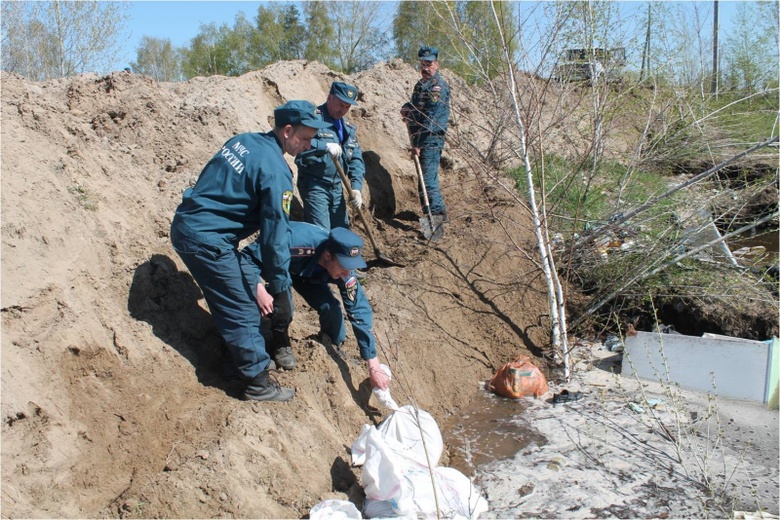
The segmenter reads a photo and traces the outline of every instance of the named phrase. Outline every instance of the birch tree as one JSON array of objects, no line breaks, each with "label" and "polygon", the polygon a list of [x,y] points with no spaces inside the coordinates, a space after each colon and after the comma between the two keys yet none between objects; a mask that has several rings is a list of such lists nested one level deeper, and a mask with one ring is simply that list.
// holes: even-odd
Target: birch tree
[{"label": "birch tree", "polygon": [[331,68],[335,68],[335,64],[337,56],[335,49],[335,33],[333,23],[328,15],[327,3],[320,0],[308,1],[304,3],[304,13],[307,37],[304,55],[307,60],[316,61],[322,63]]},{"label": "birch tree", "polygon": [[[572,282],[586,288],[592,303],[579,310],[586,314],[600,311],[639,289],[631,284],[642,284],[654,298],[659,289],[654,286],[676,269],[675,260],[696,261],[682,254],[687,238],[711,223],[701,219],[700,212],[722,221],[740,202],[730,203],[731,190],[721,188],[715,196],[695,193],[696,203],[690,204],[690,195],[679,190],[659,200],[656,196],[667,191],[669,181],[659,174],[642,170],[649,166],[674,167],[689,160],[714,160],[716,154],[710,138],[720,110],[708,108],[702,97],[703,75],[696,75],[696,82],[686,88],[666,88],[662,85],[686,83],[684,70],[693,78],[692,53],[668,65],[664,53],[648,52],[643,58],[652,65],[647,81],[655,82],[653,90],[627,81],[611,84],[597,80],[583,83],[554,83],[530,78],[518,65],[523,62],[526,70],[545,70],[543,62],[569,47],[584,48],[594,59],[596,48],[609,48],[646,41],[647,25],[626,23],[626,16],[613,3],[587,2],[542,5],[542,19],[537,36],[523,39],[532,18],[521,16],[519,8],[515,18],[523,23],[517,31],[508,30],[501,12],[505,3],[491,2],[483,4],[493,16],[483,27],[496,32],[503,63],[494,77],[481,54],[487,51],[472,40],[469,24],[456,3],[433,2],[426,12],[437,13],[448,24],[446,33],[461,64],[485,87],[472,92],[471,99],[480,114],[488,114],[485,130],[491,138],[487,146],[447,135],[452,149],[485,177],[480,182],[501,187],[520,205],[529,210],[536,238],[534,259],[543,275],[548,292],[551,346],[556,358],[563,363],[565,377],[570,376],[566,287]],[[502,221],[486,200],[486,206],[513,244],[512,224]],[[746,195],[759,194],[772,179],[765,179],[746,189]],[[583,250],[574,248],[579,234],[595,237]],[[685,294],[687,287],[675,287],[673,280],[665,289]],[[630,143],[630,149],[608,148],[616,141]],[[454,105],[451,110],[458,118],[470,117]],[[626,244],[625,252],[610,254],[608,249]],[[658,33],[658,40],[671,42],[671,35]],[[654,18],[667,7],[653,5]],[[518,176],[516,188],[504,173]],[[768,214],[753,224],[764,223],[774,216]],[[641,245],[632,246],[641,230]],[[735,224],[728,233],[746,229]],[[641,51],[634,54],[638,71]],[[583,326],[583,315],[579,315],[576,324]],[[540,23],[537,11],[532,23]],[[669,83],[658,82],[660,78],[669,78]],[[519,252],[531,256],[517,244]],[[536,46],[531,53],[526,45]]]},{"label": "birch tree", "polygon": [[388,47],[390,40],[385,32],[384,25],[388,21],[382,11],[382,2],[363,2],[351,0],[350,1],[332,2],[328,4],[329,14],[334,26],[334,41],[337,55],[336,62],[340,71],[349,74],[369,68],[374,63],[389,56]]},{"label": "birch tree", "polygon": [[127,4],[115,2],[49,0],[44,2],[2,2],[2,36],[3,70],[21,73],[30,79],[37,80],[68,76],[91,71],[104,74],[116,60],[126,39],[123,35],[127,16]]},{"label": "birch tree", "polygon": [[134,72],[152,77],[158,81],[168,82],[179,81],[183,79],[181,71],[181,50],[173,46],[170,39],[153,38],[148,36],[144,36],[137,50],[137,61],[131,62],[131,66]]}]

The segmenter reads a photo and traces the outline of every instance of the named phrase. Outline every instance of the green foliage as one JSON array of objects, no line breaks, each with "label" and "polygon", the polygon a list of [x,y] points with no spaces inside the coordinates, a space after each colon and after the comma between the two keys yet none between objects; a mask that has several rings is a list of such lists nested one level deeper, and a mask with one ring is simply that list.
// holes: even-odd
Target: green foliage
[{"label": "green foliage", "polygon": [[259,7],[253,27],[241,13],[232,29],[226,25],[216,28],[214,24],[201,26],[201,31],[184,52],[183,70],[186,77],[215,74],[239,75],[279,61],[303,59],[317,61],[342,72],[351,73],[368,68],[379,59],[387,55],[387,39],[375,12],[364,2],[335,2],[309,1],[304,4],[305,24],[301,22],[301,14],[294,4],[273,3]]},{"label": "green foliage", "polygon": [[91,71],[102,72],[114,62],[123,41],[121,37],[126,19],[127,4],[119,2],[69,1],[53,0],[42,2],[20,2],[10,1],[0,3],[2,36],[2,67],[4,71],[15,72],[35,81],[68,76]]},{"label": "green foliage", "polygon": [[777,87],[746,98],[741,90],[730,91],[723,93],[716,99],[709,99],[706,105],[708,112],[714,115],[710,118],[711,123],[724,133],[727,139],[742,143],[759,143],[778,133],[778,112],[780,112],[780,101]]},{"label": "green foliage", "polygon": [[303,59],[306,46],[306,29],[300,22],[300,14],[295,5],[291,4],[284,7],[279,14],[279,22],[282,32],[282,38],[280,44],[280,55],[283,60],[292,60]]},{"label": "green foliage", "polygon": [[455,68],[468,80],[475,82],[487,79],[492,79],[507,72],[505,53],[502,47],[502,36],[506,43],[510,57],[514,56],[517,49],[517,28],[512,3],[498,2],[492,4],[487,2],[466,2],[461,8],[462,23],[461,32],[465,40],[461,42],[461,46],[468,57],[467,63]]},{"label": "green foliage", "polygon": [[734,22],[735,28],[731,34],[727,35],[724,56],[725,65],[723,87],[732,90],[738,90],[750,94],[767,87],[772,82],[777,83],[778,74],[778,1],[770,2],[745,2],[738,5]]},{"label": "green foliage", "polygon": [[452,68],[458,64],[461,58],[456,49],[457,40],[454,36],[451,21],[451,13],[456,12],[456,3],[451,1],[430,1],[426,2],[412,1],[400,1],[393,22],[393,39],[395,43],[397,56],[410,63],[417,63],[418,59],[417,54],[420,47],[425,46],[433,46],[439,49],[439,61],[443,67]]},{"label": "green foliage", "polygon": [[385,33],[383,20],[379,10],[383,6],[381,2],[341,1],[328,3],[328,11],[334,27],[337,70],[349,74],[369,68],[378,60],[389,56],[387,49],[389,40]]},{"label": "green foliage", "polygon": [[[393,36],[399,56],[409,62],[416,62],[418,47],[429,44],[438,48],[441,66],[450,69],[471,83],[475,83],[494,78],[507,70],[501,41],[501,32],[506,40],[510,55],[514,55],[517,49],[517,24],[513,4],[507,2],[440,1],[418,2],[402,1],[398,5],[393,25]],[[496,14],[502,31],[496,24]],[[494,16],[493,7],[497,10]]]},{"label": "green foliage", "polygon": [[182,69],[187,79],[197,76],[220,75],[227,75],[230,71],[230,50],[225,44],[230,31],[229,27],[225,24],[218,28],[215,23],[201,25],[199,34],[192,40],[190,48],[184,51],[184,61],[182,65]]},{"label": "green foliage", "polygon": [[[636,169],[631,169],[622,164],[611,161],[600,161],[594,174],[590,158],[577,164],[555,154],[548,154],[541,160],[533,161],[533,184],[543,190],[550,221],[550,229],[569,237],[590,227],[602,225],[624,208],[638,205],[667,188],[665,177],[657,174]],[[648,224],[658,221],[661,228],[666,228],[669,205],[673,204],[673,199],[660,201],[649,213]],[[528,193],[527,178],[524,170],[518,169],[508,172],[516,181],[520,193]],[[621,188],[630,177],[630,187],[626,189]]]},{"label": "green foliage", "polygon": [[304,14],[306,19],[307,35],[306,44],[304,53],[306,60],[317,61],[324,64],[330,68],[335,68],[337,54],[335,51],[335,32],[332,20],[329,18],[327,6],[327,2],[318,0],[304,2]]},{"label": "green foliage", "polygon": [[397,51],[397,55],[408,62],[413,63],[417,60],[417,52],[422,45],[430,44],[439,47],[433,43],[427,43],[429,35],[428,24],[431,17],[421,15],[419,2],[405,0],[398,2],[396,13],[393,22],[393,37]]},{"label": "green foliage", "polygon": [[179,81],[183,78],[180,68],[181,59],[180,57],[181,49],[173,47],[170,39],[163,39],[144,36],[137,50],[137,62],[131,62],[131,66],[134,72],[152,77],[154,80],[168,82]]},{"label": "green foliage", "polygon": [[279,20],[283,15],[281,10],[278,4],[273,4],[269,7],[262,6],[258,8],[255,30],[251,37],[252,47],[258,67],[262,67],[268,64],[273,63],[282,59],[281,51],[284,39],[283,27]]}]

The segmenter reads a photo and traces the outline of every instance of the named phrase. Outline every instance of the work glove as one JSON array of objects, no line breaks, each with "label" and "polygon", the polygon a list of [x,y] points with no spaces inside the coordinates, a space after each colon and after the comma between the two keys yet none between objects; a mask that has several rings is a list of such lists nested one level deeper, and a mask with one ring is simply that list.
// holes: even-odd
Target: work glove
[{"label": "work glove", "polygon": [[351,192],[352,196],[352,200],[350,202],[353,207],[357,209],[361,209],[363,204],[362,194],[361,191],[353,189]]},{"label": "work glove", "polygon": [[336,143],[327,143],[326,145],[327,153],[331,155],[335,159],[339,159],[342,154],[342,149],[340,145]]}]

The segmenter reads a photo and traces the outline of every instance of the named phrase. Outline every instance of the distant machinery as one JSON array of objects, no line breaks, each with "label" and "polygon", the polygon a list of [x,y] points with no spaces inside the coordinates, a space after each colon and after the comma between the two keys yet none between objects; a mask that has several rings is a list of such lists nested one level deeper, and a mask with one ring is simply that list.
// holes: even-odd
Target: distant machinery
[{"label": "distant machinery", "polygon": [[555,81],[566,82],[576,82],[587,81],[591,83],[601,81],[605,81],[609,83],[623,81],[623,70],[626,62],[625,55],[625,48],[619,47],[610,49],[601,48],[583,49],[570,49],[566,50],[554,69],[552,77]]}]

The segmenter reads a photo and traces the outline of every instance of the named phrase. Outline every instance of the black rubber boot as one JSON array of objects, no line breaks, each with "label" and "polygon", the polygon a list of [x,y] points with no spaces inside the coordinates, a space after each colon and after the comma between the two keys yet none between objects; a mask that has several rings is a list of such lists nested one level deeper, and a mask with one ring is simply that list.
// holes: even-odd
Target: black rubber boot
[{"label": "black rubber boot", "polygon": [[272,350],[272,357],[278,367],[287,370],[291,370],[295,367],[297,363],[291,346],[287,329],[277,329],[272,331]]},{"label": "black rubber boot", "polygon": [[243,400],[268,401],[282,402],[291,400],[295,394],[295,389],[280,386],[278,382],[269,378],[269,374],[268,370],[264,370],[250,382],[244,392],[243,396]]}]

